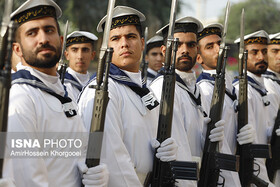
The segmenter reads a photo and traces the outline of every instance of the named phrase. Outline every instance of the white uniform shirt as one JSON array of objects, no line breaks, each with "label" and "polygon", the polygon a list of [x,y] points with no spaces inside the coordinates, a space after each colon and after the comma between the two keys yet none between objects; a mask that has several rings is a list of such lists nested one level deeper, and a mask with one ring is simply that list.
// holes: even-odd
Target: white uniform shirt
[{"label": "white uniform shirt", "polygon": [[[270,103],[269,108],[269,114],[272,116],[268,118],[270,120],[269,124],[270,126],[274,126],[275,120],[279,109],[280,101],[280,86],[277,82],[272,80],[268,78],[264,78],[264,83],[267,90]],[[276,173],[275,180],[274,182],[275,186],[280,186],[280,171],[279,169]],[[280,81],[280,74],[269,69],[267,71],[273,72],[277,77]]]},{"label": "white uniform shirt", "polygon": [[[271,132],[271,128],[268,127],[268,122],[269,124],[268,117],[269,108],[268,106],[264,106],[264,101],[268,100],[266,99],[268,98],[263,98],[260,93],[255,90],[249,83],[248,86],[248,123],[254,125],[255,131],[256,129],[256,134],[254,143],[257,144],[267,144],[268,142],[268,136],[270,136]],[[267,182],[269,181],[265,164],[265,159],[259,159],[259,158],[255,160],[260,166],[260,172],[259,177]],[[247,70],[247,75],[252,78],[257,82],[264,87],[263,77],[259,77],[248,71]],[[233,84],[236,90],[236,93],[238,97],[239,87],[239,82],[234,84]],[[269,186],[274,186],[274,185],[270,183]]]},{"label": "white uniform shirt", "polygon": [[[222,118],[226,122],[224,127],[225,131],[225,137],[231,150],[231,154],[235,154],[236,144],[237,124],[237,114],[235,111],[235,104],[233,100],[226,94],[225,93],[224,102],[222,116],[221,120]],[[208,114],[210,114],[210,110],[212,97],[214,88],[213,81],[203,79],[197,83],[203,95],[203,98],[202,105]],[[231,94],[233,89],[231,76],[230,78],[226,72],[225,77],[226,88]],[[203,70],[203,72],[208,73],[211,75],[216,74],[216,70]]]},{"label": "white uniform shirt", "polygon": [[[56,98],[48,93],[32,86],[24,84],[13,84],[10,90],[8,132],[31,132],[35,135],[41,132],[86,132],[81,119],[79,115],[69,118],[67,118],[63,111],[61,102]],[[8,172],[12,168],[15,181],[17,187],[24,187],[28,186],[37,187],[47,186],[58,187],[79,187],[81,184],[81,180],[77,165],[78,158],[49,158],[26,158],[22,159],[14,158],[11,163],[6,165]],[[26,66],[21,66],[21,68],[29,71],[34,76],[38,77],[44,84],[50,88],[56,93],[62,96],[64,95],[64,89],[58,77],[59,76],[49,76],[34,69]],[[72,102],[72,103],[75,107],[76,103]]]},{"label": "white uniform shirt", "polygon": [[[82,87],[86,85],[86,84],[89,80],[90,76],[88,71],[87,74],[82,74],[75,71],[69,67],[67,69],[67,72],[73,76],[80,84]],[[78,89],[69,82],[65,82],[64,84],[67,88],[67,90],[68,92],[73,94],[74,95],[74,99],[76,102],[80,93],[79,89]]]},{"label": "white uniform shirt", "polygon": [[[156,138],[158,119],[158,112],[155,108],[151,111],[146,108],[140,97],[127,86],[119,83],[110,78],[109,79],[109,101],[106,113],[104,135],[102,147],[101,160],[102,163],[106,163],[110,174],[108,187],[140,187],[147,173],[152,170],[153,160],[153,155],[154,151],[151,146],[150,142],[152,138]],[[81,94],[78,102],[80,110],[79,111],[86,127],[88,131],[90,128],[95,91],[87,85]],[[138,75],[132,73],[128,75],[136,84],[141,85],[141,75],[139,71]],[[88,84],[93,85],[97,84],[95,79]]]},{"label": "white uniform shirt", "polygon": [[[203,114],[199,108],[193,100],[189,96],[185,89],[188,89],[190,92],[195,93],[185,86],[177,82],[176,81],[174,100],[172,124],[172,136],[176,141],[178,145],[178,149],[177,160],[186,161],[192,161],[193,157],[201,157],[204,138],[202,138]],[[152,89],[156,96],[159,101],[161,96],[163,81],[163,76],[160,76],[150,84],[150,88]],[[180,180],[180,185],[183,186],[195,185],[197,182],[185,181]],[[193,73],[187,75],[190,81],[194,77]],[[195,96],[198,96],[199,93],[197,89]],[[195,84],[195,77],[192,82]],[[191,84],[187,81],[188,86]]]}]

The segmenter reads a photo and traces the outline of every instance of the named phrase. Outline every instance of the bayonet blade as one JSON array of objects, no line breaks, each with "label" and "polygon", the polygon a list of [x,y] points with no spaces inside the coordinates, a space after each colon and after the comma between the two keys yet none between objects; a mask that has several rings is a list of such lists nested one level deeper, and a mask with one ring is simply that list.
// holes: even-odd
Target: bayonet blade
[{"label": "bayonet blade", "polygon": [[113,14],[113,10],[115,5],[115,0],[109,0],[109,5],[107,11],[107,16],[105,24],[103,38],[100,52],[99,59],[101,61],[103,59],[108,46],[109,36],[111,28]]},{"label": "bayonet blade", "polygon": [[5,7],[2,21],[1,28],[1,37],[5,37],[4,36],[7,30],[8,26],[10,22],[10,15],[12,12],[13,0],[5,0]]},{"label": "bayonet blade", "polygon": [[242,9],[242,11],[240,23],[240,39],[239,54],[239,75],[242,75],[243,74],[242,69],[243,69],[243,65],[244,49],[244,9]]},{"label": "bayonet blade", "polygon": [[228,26],[228,21],[230,9],[230,3],[228,0],[226,7],[225,19],[224,23],[224,27],[222,35],[222,39],[221,43],[220,48],[224,48],[225,46],[226,41],[226,37]]},{"label": "bayonet blade", "polygon": [[59,62],[60,65],[62,65],[63,61],[64,53],[66,46],[67,37],[68,27],[68,21],[67,19],[65,26],[63,38],[63,43],[62,47],[61,56]]}]

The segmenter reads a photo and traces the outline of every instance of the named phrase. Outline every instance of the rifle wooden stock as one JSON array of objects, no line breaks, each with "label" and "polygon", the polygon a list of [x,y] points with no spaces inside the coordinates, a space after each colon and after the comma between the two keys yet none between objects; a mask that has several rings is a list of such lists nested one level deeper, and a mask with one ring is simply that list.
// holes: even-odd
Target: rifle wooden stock
[{"label": "rifle wooden stock", "polygon": [[271,144],[271,148],[272,158],[266,160],[266,165],[268,174],[270,181],[274,182],[276,171],[280,169],[280,137],[278,136],[277,135],[275,131],[279,128],[280,128],[280,110],[279,108],[277,115],[272,133],[270,144]]}]

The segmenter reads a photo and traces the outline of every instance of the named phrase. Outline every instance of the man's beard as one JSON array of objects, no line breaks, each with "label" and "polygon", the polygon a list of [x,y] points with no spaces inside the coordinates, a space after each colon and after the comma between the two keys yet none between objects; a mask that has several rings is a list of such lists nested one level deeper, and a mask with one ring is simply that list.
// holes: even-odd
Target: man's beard
[{"label": "man's beard", "polygon": [[[177,58],[176,69],[180,70],[181,71],[187,72],[191,70],[195,64],[196,56],[194,59],[187,54],[183,55]],[[181,62],[179,61],[183,58],[187,58],[189,60],[181,61]]]},{"label": "man's beard", "polygon": [[[21,45],[23,56],[24,60],[25,58],[26,63],[30,65],[31,66],[39,68],[51,68],[55,66],[59,60],[61,55],[60,53],[61,49],[60,50],[61,46],[59,46],[56,48],[47,43],[48,44],[44,44],[37,48],[34,53],[29,51],[30,52],[25,51],[23,47]],[[42,55],[44,57],[38,58],[37,55],[42,49],[48,49],[55,52],[55,54],[54,55],[50,54],[46,54]]]},{"label": "man's beard", "polygon": [[265,61],[262,61],[258,62],[254,65],[256,66],[262,64],[266,66],[263,68],[259,68],[257,69],[253,72],[252,73],[259,75],[263,74],[263,72],[264,74],[267,69],[268,65],[269,64]]}]

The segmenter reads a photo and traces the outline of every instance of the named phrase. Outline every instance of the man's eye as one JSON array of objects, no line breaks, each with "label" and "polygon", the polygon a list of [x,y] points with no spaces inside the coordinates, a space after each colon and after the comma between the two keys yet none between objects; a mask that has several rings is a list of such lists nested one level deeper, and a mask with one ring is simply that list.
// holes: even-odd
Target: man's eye
[{"label": "man's eye", "polygon": [[112,39],[111,37],[111,41],[117,41],[119,39],[117,37],[113,37]]},{"label": "man's eye", "polygon": [[33,30],[32,32],[28,32],[27,35],[28,36],[34,36],[35,34],[35,32]]}]

